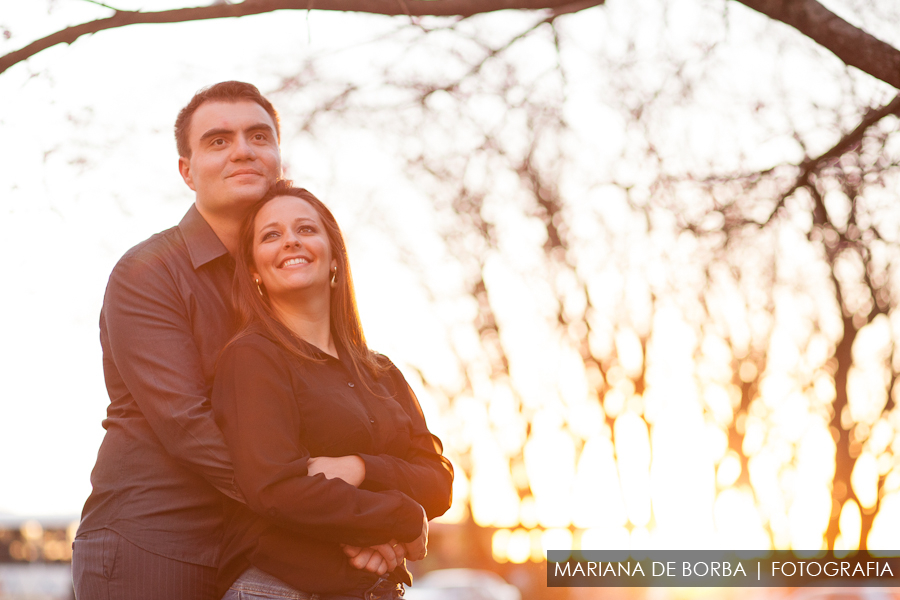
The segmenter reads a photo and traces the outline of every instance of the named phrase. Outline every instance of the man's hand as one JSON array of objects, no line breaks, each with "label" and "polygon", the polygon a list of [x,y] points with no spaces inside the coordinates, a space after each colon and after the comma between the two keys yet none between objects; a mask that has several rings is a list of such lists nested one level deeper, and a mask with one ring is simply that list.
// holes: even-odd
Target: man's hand
[{"label": "man's hand", "polygon": [[338,478],[358,488],[365,479],[365,463],[362,458],[356,455],[349,455],[338,457],[313,457],[309,459],[307,465],[308,475],[324,474],[327,479]]},{"label": "man's hand", "polygon": [[405,556],[405,545],[400,543],[392,539],[389,543],[363,548],[355,546],[342,545],[343,552],[350,558],[350,562],[353,567],[375,573],[380,576],[395,569]]}]

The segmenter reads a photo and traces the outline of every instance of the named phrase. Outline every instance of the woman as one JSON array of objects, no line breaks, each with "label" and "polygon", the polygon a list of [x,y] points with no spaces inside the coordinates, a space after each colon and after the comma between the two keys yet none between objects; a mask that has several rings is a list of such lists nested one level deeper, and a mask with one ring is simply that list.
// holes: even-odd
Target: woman
[{"label": "woman", "polygon": [[428,520],[442,514],[450,505],[452,466],[441,454],[441,442],[428,432],[420,407],[402,375],[389,360],[368,350],[358,317],[343,237],[331,212],[309,192],[279,181],[251,211],[242,226],[235,278],[235,300],[242,327],[220,356],[213,394],[213,410],[233,456],[236,478],[248,505],[230,504],[220,569],[220,583],[226,599],[252,597],[345,599],[350,598],[395,598],[410,581],[403,558],[424,558]]}]

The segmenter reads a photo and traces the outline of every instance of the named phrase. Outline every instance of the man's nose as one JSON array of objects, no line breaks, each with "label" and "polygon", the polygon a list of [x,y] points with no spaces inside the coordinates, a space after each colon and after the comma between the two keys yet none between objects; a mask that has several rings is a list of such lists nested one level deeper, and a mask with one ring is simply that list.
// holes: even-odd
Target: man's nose
[{"label": "man's nose", "polygon": [[248,139],[243,136],[238,136],[233,147],[233,153],[232,157],[235,159],[255,159],[256,157],[255,149]]}]

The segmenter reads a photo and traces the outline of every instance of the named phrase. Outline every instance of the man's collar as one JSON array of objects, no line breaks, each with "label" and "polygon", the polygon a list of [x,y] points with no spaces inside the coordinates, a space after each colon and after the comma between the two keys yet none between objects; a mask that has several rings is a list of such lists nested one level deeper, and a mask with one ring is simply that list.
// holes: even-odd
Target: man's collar
[{"label": "man's collar", "polygon": [[179,224],[187,248],[192,261],[192,265],[195,270],[203,265],[229,253],[227,249],[197,209],[196,205],[192,205]]}]

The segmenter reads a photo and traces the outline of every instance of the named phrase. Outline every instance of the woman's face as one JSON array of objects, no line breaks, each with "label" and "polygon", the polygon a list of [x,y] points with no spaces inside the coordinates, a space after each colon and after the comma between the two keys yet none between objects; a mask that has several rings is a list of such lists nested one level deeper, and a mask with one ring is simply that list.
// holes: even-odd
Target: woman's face
[{"label": "woman's face", "polygon": [[330,279],[337,262],[332,256],[326,231],[316,210],[305,200],[292,196],[279,196],[265,204],[256,216],[254,222],[253,255],[255,270],[250,272],[254,280],[260,280],[272,301],[294,295],[298,292],[328,294],[330,287]]}]

